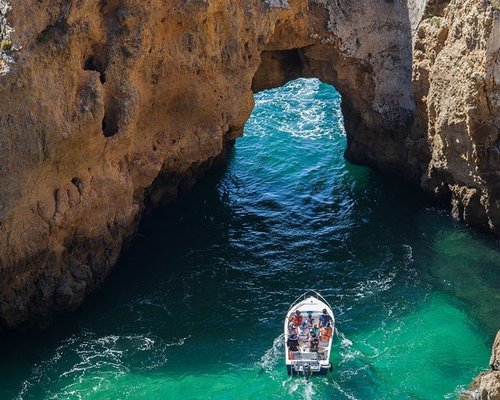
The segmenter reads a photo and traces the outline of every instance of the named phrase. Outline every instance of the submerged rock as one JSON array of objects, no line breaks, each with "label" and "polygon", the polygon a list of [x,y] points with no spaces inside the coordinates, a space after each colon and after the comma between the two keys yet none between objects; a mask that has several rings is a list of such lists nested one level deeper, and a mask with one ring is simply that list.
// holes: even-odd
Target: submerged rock
[{"label": "submerged rock", "polygon": [[224,0],[102,1],[19,0],[11,4],[3,0],[0,19],[9,37],[8,67],[0,78],[0,274],[0,329],[47,322],[54,312],[74,308],[105,278],[117,260],[122,245],[133,232],[144,208],[172,201],[192,186],[197,178],[219,161],[240,134],[253,108],[253,92],[277,86],[297,77],[317,77],[335,86],[341,94],[348,142],[346,156],[351,160],[403,176],[451,203],[455,217],[498,234],[500,225],[499,117],[500,43],[498,13],[487,0],[446,1],[310,0],[228,2]]}]

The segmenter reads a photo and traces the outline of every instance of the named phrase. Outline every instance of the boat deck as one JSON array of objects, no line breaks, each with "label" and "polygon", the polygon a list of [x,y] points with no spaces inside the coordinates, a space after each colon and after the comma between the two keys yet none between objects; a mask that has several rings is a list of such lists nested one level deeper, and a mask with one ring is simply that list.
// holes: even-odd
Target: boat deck
[{"label": "boat deck", "polygon": [[[318,327],[318,340],[321,336],[321,323],[319,318],[322,313],[323,309],[326,309],[330,318],[332,334],[335,328],[335,321],[332,310],[328,303],[319,296],[304,297],[293,304],[288,311],[285,321],[285,344],[293,332],[297,336],[299,344],[299,351],[287,351],[285,357],[286,363],[290,374],[294,372],[299,373],[304,372],[306,368],[315,373],[324,372],[330,369],[331,365],[329,361],[332,342],[332,336],[326,341],[319,340],[318,351],[310,351],[310,335],[311,329],[306,329],[304,333],[296,326],[292,329],[290,326],[291,319],[295,314],[297,310],[301,312],[302,322],[308,323],[310,314],[312,321],[312,326]],[[311,326],[311,322],[307,325]]]}]

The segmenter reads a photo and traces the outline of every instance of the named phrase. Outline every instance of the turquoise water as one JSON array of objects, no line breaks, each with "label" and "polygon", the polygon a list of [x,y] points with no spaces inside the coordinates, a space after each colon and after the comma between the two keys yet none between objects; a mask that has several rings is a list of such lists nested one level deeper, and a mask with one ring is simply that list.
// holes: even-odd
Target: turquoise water
[{"label": "turquoise water", "polygon": [[[62,318],[48,331],[4,337],[0,344],[0,399],[453,399],[488,362],[491,342],[500,324],[500,255],[497,242],[449,219],[447,211],[436,208],[414,188],[364,167],[348,164],[342,157],[346,145],[337,91],[315,80],[296,80],[279,89],[257,94],[256,107],[243,138],[238,140],[227,168],[211,173],[180,204],[159,210],[145,219],[133,242],[108,281],[79,311]],[[309,381],[288,378],[283,363],[282,320],[290,302],[306,288],[317,288],[332,302],[340,332],[333,349],[334,374]]]}]

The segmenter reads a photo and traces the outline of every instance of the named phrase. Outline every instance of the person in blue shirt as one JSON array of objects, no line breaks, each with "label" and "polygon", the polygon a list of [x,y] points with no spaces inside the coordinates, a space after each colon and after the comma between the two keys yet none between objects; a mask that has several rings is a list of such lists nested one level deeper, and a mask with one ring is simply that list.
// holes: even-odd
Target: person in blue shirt
[{"label": "person in blue shirt", "polygon": [[313,332],[317,337],[319,334],[319,328],[317,324],[314,324],[311,330],[311,332]]},{"label": "person in blue shirt", "polygon": [[322,312],[323,313],[319,316],[320,324],[321,327],[326,327],[328,323],[332,321],[332,319],[330,315],[328,313],[326,309],[323,309]]},{"label": "person in blue shirt", "polygon": [[314,326],[315,322],[313,316],[312,318],[312,314],[308,314],[308,316],[306,320],[307,325],[310,329]]}]

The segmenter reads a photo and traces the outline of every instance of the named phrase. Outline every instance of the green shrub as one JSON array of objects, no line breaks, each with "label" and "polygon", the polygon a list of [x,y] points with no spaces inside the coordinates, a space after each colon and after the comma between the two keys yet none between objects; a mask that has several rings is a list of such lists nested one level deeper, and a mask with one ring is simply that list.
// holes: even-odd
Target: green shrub
[{"label": "green shrub", "polygon": [[440,28],[441,24],[441,20],[442,18],[437,16],[433,16],[429,18],[429,23],[434,26],[438,28]]}]

